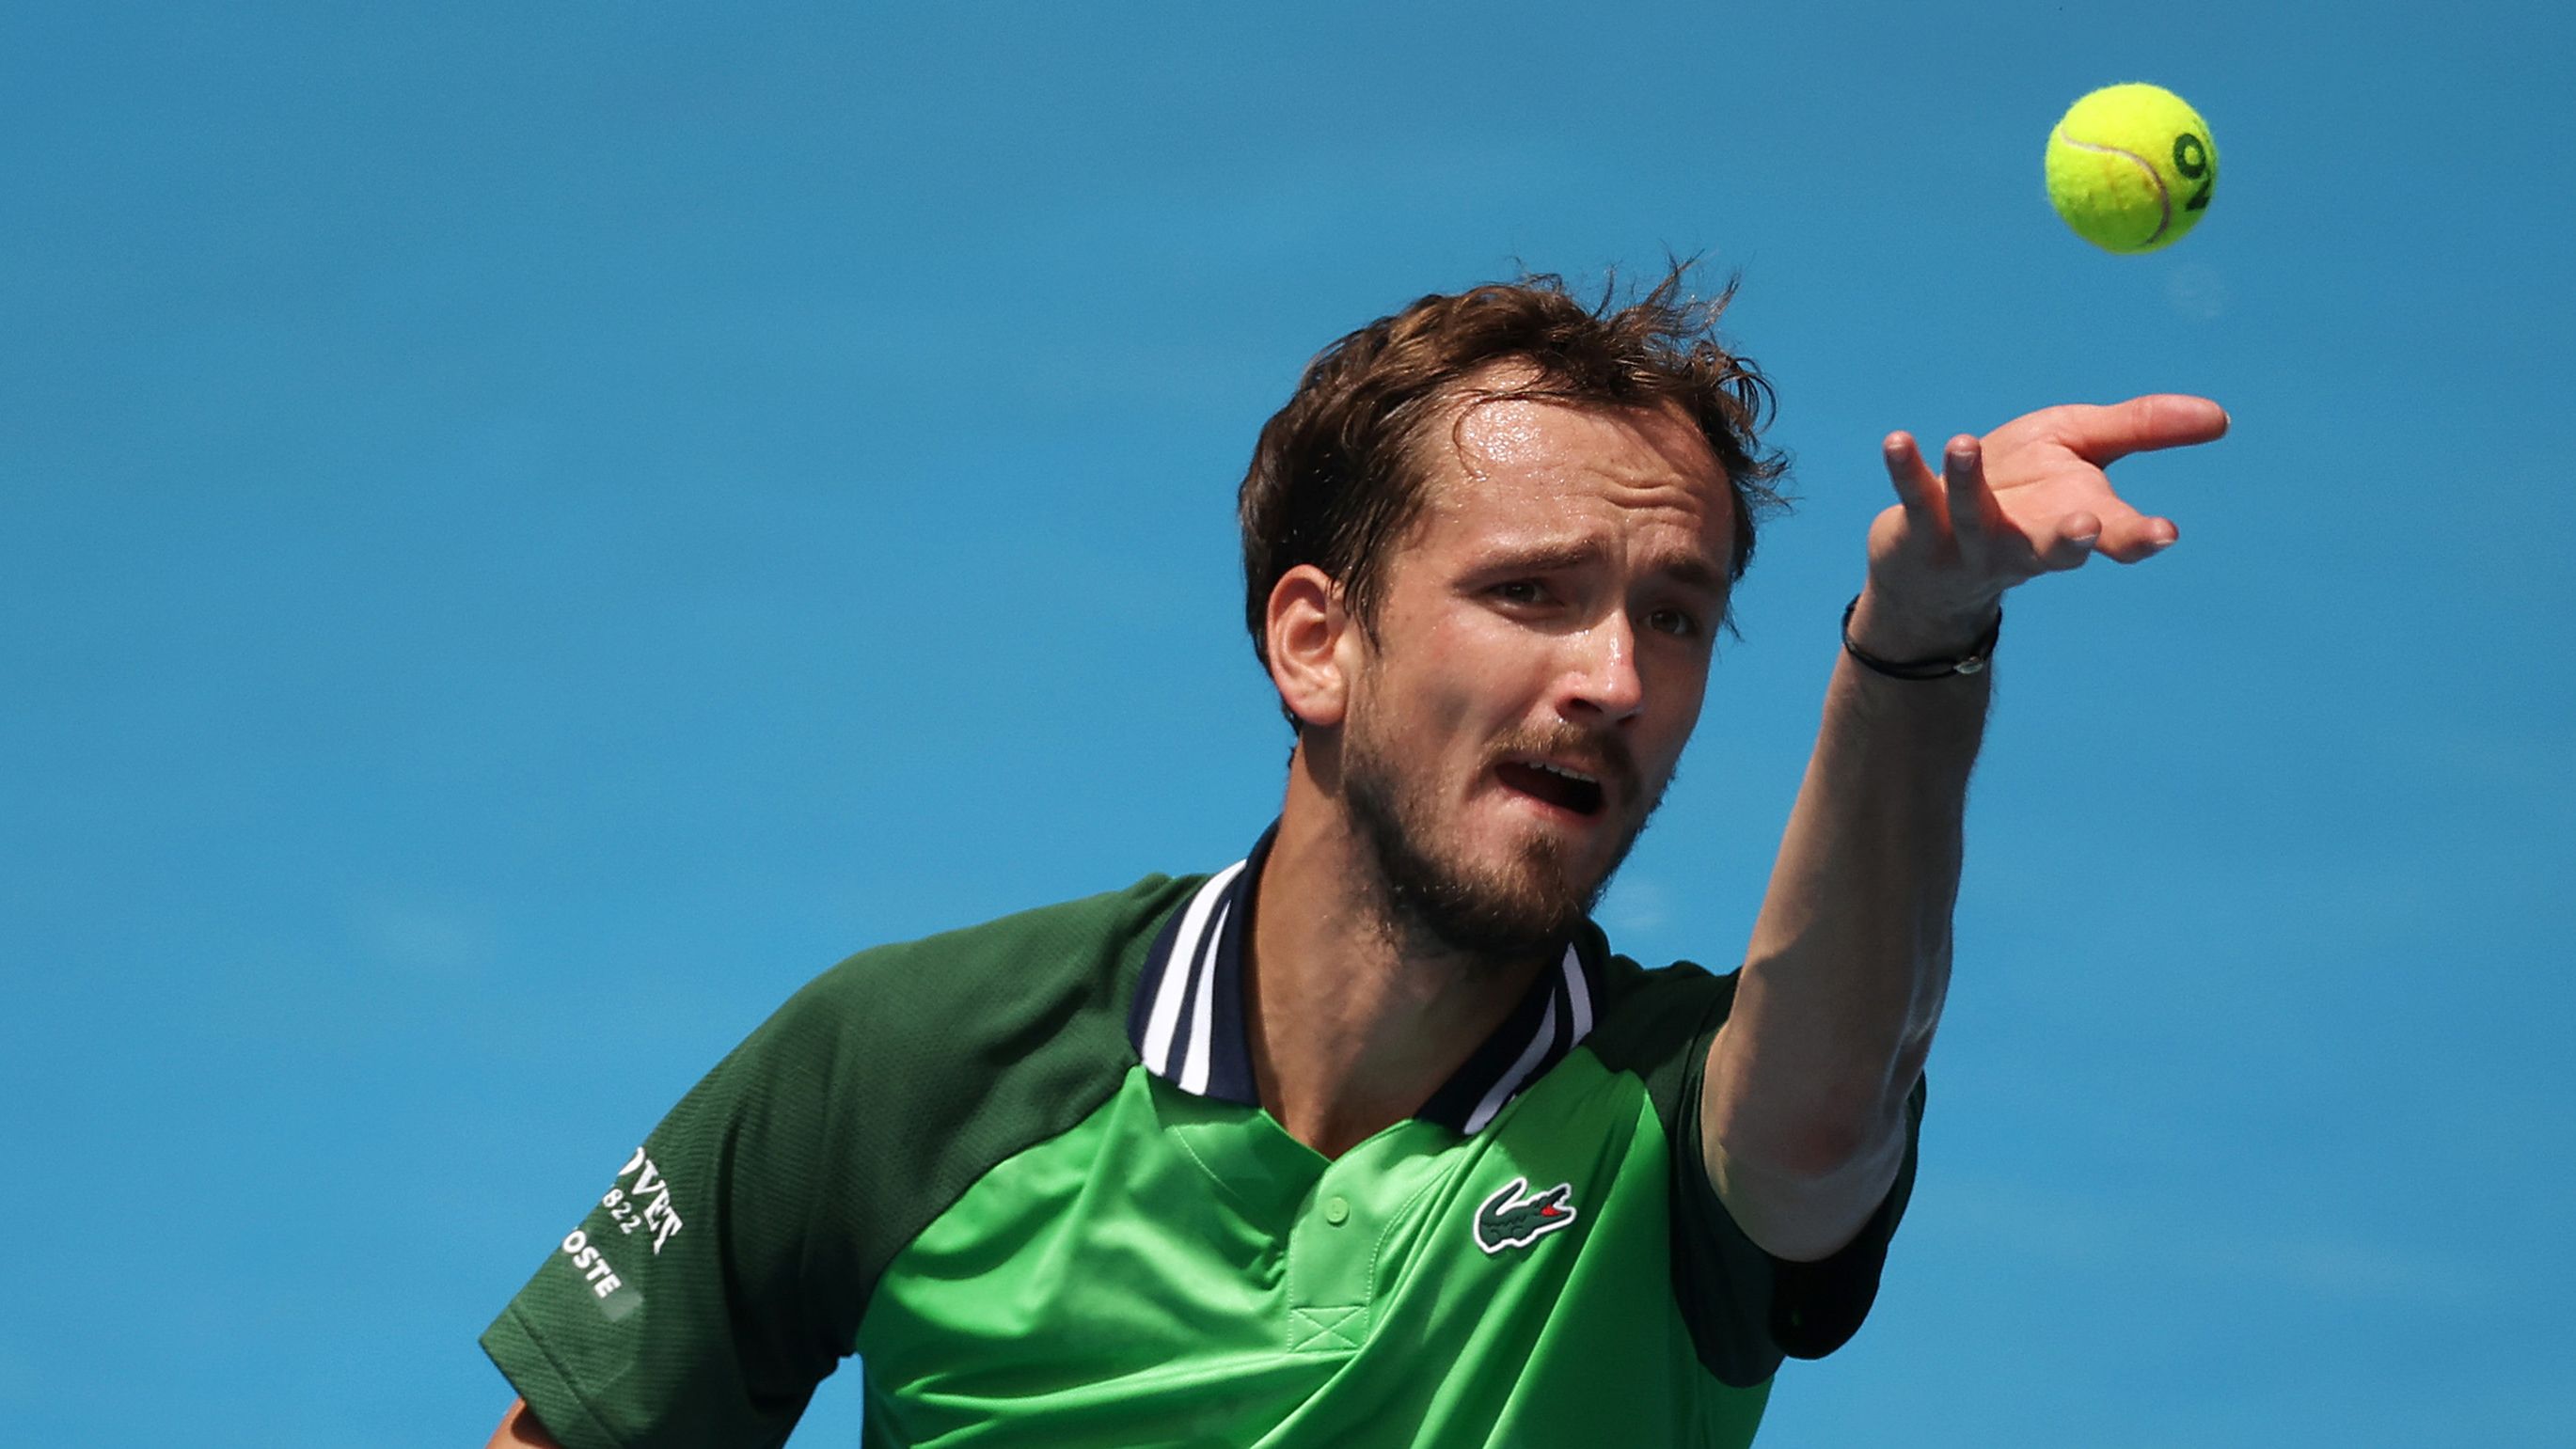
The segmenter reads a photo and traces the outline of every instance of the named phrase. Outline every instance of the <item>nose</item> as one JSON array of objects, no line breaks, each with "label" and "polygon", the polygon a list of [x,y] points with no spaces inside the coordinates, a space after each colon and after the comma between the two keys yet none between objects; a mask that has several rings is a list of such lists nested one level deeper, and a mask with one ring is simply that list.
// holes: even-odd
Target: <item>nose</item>
[{"label": "nose", "polygon": [[1623,722],[1641,713],[1643,705],[1643,682],[1637,666],[1636,636],[1626,613],[1615,610],[1602,621],[1568,638],[1577,652],[1569,667],[1566,714],[1579,722]]}]

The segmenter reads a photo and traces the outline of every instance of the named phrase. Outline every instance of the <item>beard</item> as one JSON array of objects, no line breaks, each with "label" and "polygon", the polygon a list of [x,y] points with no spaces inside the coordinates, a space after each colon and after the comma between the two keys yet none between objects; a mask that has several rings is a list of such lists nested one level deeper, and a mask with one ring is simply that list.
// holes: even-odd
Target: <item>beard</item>
[{"label": "beard", "polygon": [[[1591,913],[1662,798],[1663,781],[1619,840],[1608,864],[1587,880],[1559,837],[1536,833],[1518,842],[1509,865],[1478,867],[1439,847],[1441,833],[1426,778],[1405,773],[1360,730],[1347,730],[1341,762],[1346,807],[1373,858],[1387,926],[1408,950],[1433,950],[1463,958],[1474,969],[1496,971],[1558,952]],[[1638,773],[1624,741],[1569,731],[1529,732],[1499,743],[1490,758],[1571,748],[1600,759],[1605,780],[1621,785],[1621,798],[1637,799]]]}]

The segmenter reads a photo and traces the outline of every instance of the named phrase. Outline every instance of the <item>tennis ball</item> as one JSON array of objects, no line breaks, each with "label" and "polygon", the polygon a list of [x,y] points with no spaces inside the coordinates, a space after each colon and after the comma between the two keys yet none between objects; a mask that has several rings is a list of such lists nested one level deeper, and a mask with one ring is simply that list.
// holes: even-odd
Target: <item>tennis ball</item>
[{"label": "tennis ball", "polygon": [[2080,98],[2051,132],[2044,166],[2048,193],[2057,212],[2080,237],[2114,253],[2142,253],[2168,246],[2194,228],[2210,203],[2218,173],[2218,155],[2205,122],[2182,98],[2157,86],[2133,83],[2108,86]]}]

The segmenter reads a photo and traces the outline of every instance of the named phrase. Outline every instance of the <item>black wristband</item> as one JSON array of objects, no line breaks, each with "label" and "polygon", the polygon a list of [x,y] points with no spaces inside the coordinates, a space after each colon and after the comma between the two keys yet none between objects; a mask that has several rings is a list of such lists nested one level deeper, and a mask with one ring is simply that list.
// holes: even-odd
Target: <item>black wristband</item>
[{"label": "black wristband", "polygon": [[1849,626],[1860,600],[1857,594],[1842,615],[1841,639],[1844,650],[1860,664],[1877,673],[1892,678],[1910,680],[1934,680],[1959,675],[1975,675],[1986,670],[1999,636],[2003,613],[1999,605],[1993,621],[1965,654],[1959,657],[1898,661],[1880,659],[1860,649],[1851,638]]}]

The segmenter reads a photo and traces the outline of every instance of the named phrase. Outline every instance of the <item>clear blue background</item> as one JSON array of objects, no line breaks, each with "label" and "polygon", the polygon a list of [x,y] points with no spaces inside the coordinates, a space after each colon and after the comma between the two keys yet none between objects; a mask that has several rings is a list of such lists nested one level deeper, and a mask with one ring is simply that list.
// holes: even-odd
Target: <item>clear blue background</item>
[{"label": "clear blue background", "polygon": [[[1778,381],[1803,509],[1766,535],[1683,780],[1603,911],[1629,952],[1727,962],[1741,948],[1811,730],[1891,427],[1939,438],[2052,402],[2198,390],[2233,410],[2227,441],[2117,470],[2184,538],[2151,564],[2042,581],[2012,606],[1917,1200],[1862,1338],[1782,1377],[1765,1445],[2566,1445],[2575,1430],[2567,886],[2576,860],[2576,604],[2566,554],[2571,204],[2566,7],[1965,5],[1268,6],[35,5],[0,18],[0,1422],[24,1444],[480,1443],[509,1396],[473,1339],[668,1103],[802,979],[854,948],[1236,856],[1274,808],[1286,738],[1242,640],[1229,502],[1255,432],[1317,347],[1417,295],[1532,270],[1649,275],[1670,249],[1745,281],[1729,330]],[[2127,78],[2174,86],[2212,121],[2225,178],[2204,227],[2168,253],[2114,259],[2073,240],[2040,195],[2041,142],[2076,94]],[[828,1383],[799,1444],[853,1443],[857,1391]]]}]

